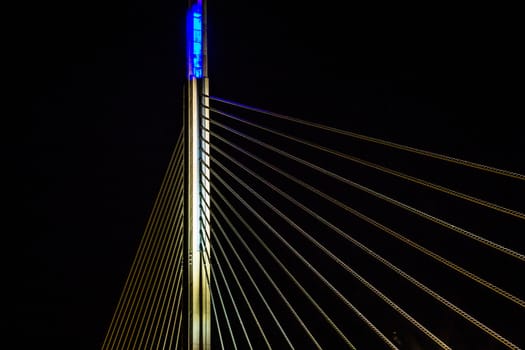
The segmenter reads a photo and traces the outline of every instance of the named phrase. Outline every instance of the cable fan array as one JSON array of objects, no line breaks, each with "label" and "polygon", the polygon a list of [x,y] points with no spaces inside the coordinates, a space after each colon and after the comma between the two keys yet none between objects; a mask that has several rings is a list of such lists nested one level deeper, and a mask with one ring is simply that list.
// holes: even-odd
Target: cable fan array
[{"label": "cable fan array", "polygon": [[186,331],[183,327],[183,188],[183,140],[181,132],[177,142],[136,254],[101,349],[180,349]]},{"label": "cable fan array", "polygon": [[[493,186],[499,182],[514,188],[516,199],[523,187],[524,175],[308,121],[279,114],[216,97],[211,97],[210,120],[211,150],[204,155],[211,158],[211,223],[213,307],[217,347],[223,349],[315,349],[354,348],[429,349],[475,348],[481,344],[485,349],[518,348],[525,342],[521,329],[525,326],[525,303],[520,278],[524,272],[525,256],[516,248],[522,248],[525,213],[458,189],[458,184],[442,185],[418,175],[390,166],[397,163],[412,171],[418,166],[432,170],[434,178],[449,177],[461,180],[471,178],[474,185],[481,177]],[[498,231],[478,233],[477,229],[489,229],[496,224]],[[453,169],[435,171],[439,166]],[[411,161],[402,161],[407,153]],[[383,152],[389,159],[380,159]]]},{"label": "cable fan array", "polygon": [[[236,349],[520,349],[525,343],[525,287],[521,281],[525,272],[524,238],[525,214],[515,207],[523,201],[525,175],[321,124],[272,112],[216,97],[206,96],[209,119],[202,117],[201,133],[212,140],[201,148],[201,195],[200,210],[203,264],[211,266],[205,277],[211,291],[213,349]],[[184,315],[183,280],[184,241],[183,228],[183,139],[180,135],[103,345],[102,349],[180,349],[187,344]]]}]

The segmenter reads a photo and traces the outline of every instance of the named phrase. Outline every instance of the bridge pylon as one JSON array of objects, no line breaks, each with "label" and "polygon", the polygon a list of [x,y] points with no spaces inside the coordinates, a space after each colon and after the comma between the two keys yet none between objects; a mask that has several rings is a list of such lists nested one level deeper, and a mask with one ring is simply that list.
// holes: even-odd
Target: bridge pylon
[{"label": "bridge pylon", "polygon": [[211,255],[210,244],[210,180],[209,111],[205,106],[209,106],[209,87],[207,61],[206,0],[190,0],[188,4],[187,23],[187,79],[185,93],[184,131],[185,135],[185,178],[184,182],[185,188],[184,208],[185,222],[185,292],[187,323],[187,350],[209,350],[211,346],[211,320],[210,259]]}]

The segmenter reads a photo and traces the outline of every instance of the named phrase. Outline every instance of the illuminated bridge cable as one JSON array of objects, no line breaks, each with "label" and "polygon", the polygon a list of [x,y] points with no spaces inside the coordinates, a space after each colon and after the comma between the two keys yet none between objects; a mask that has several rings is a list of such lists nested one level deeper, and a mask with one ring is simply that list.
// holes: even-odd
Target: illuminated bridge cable
[{"label": "illuminated bridge cable", "polygon": [[[218,160],[214,159],[215,163],[239,184],[257,198],[275,213],[295,229],[324,253],[358,280],[390,306],[443,349],[450,349],[448,346],[411,316],[398,305],[391,300],[331,252],[311,236],[303,229],[260,195],[252,188],[221,164]],[[330,288],[334,291],[337,296],[344,302],[348,302],[342,294],[330,284],[328,280],[316,269],[294,248],[288,243],[289,242],[274,230],[272,230],[281,241],[313,272]],[[215,177],[225,186],[229,189],[231,193],[241,201],[241,199],[223,179],[220,175],[214,172]],[[246,207],[267,226],[269,225],[253,208],[243,201]]]},{"label": "illuminated bridge cable", "polygon": [[[365,284],[370,289],[398,311],[419,329],[429,336],[433,340],[443,347],[442,341],[427,330],[415,320],[406,314],[400,307],[395,304],[356,273],[347,265],[311,236],[293,221],[266,200],[248,185],[223,166],[218,160],[214,159],[215,164],[228,173],[229,176],[233,178],[246,189],[287,222],[305,237],[333,260],[359,280]],[[450,307],[455,311],[459,312],[464,317],[465,313],[428,288],[411,277],[407,274],[376,254],[372,254],[375,258],[379,257],[379,261],[385,264],[403,277],[404,277],[417,286],[446,305]],[[481,324],[466,313],[468,319],[472,321],[477,325]],[[319,219],[318,215],[314,216]],[[367,248],[367,251],[372,251]]]},{"label": "illuminated bridge cable", "polygon": [[[165,344],[167,339],[164,339],[163,349],[178,349],[179,347],[179,342],[183,343],[182,342],[182,332],[181,332],[183,324],[183,312],[184,310],[182,304],[183,295],[182,284],[181,286],[177,296],[177,305],[178,303],[177,313],[178,317],[176,325],[177,325],[177,329],[176,336],[174,331],[172,335],[171,335],[168,347],[167,348]],[[173,341],[175,338],[175,347],[173,347]],[[175,328],[175,323],[174,326]]]},{"label": "illuminated bridge cable", "polygon": [[[218,336],[221,347],[222,350],[225,350],[224,342],[223,341],[220,323],[218,319],[217,309],[216,308],[215,303],[215,299],[213,293],[210,294],[211,305],[213,310],[214,318],[218,333]],[[210,290],[212,290],[212,285],[210,281],[210,277],[207,269],[204,269],[205,273],[206,282]],[[208,253],[209,249],[204,249],[205,253],[209,262],[211,262],[211,259]],[[205,256],[201,254],[202,264],[206,264],[204,257]],[[203,229],[207,233],[205,225],[201,225],[201,229]],[[211,241],[212,240],[208,237],[209,241]],[[209,234],[206,235],[209,236]]]},{"label": "illuminated bridge cable", "polygon": [[[244,327],[244,324],[237,308],[237,304],[235,303],[235,299],[231,293],[228,286],[228,281],[226,280],[224,275],[221,275],[222,279],[234,308],[237,318],[240,322],[243,333],[248,343],[248,346],[252,349],[253,349],[251,345],[250,339],[246,330]],[[233,335],[233,330],[231,327],[230,329],[232,340],[234,344],[234,348],[237,349],[237,347],[234,334]],[[212,275],[216,276],[220,276],[215,272],[215,268],[214,265],[210,265]],[[228,314],[227,312],[226,315]]]},{"label": "illuminated bridge cable", "polygon": [[[226,307],[224,301],[219,283],[217,281],[217,277],[218,277],[215,273],[213,269],[213,265],[211,265],[212,272],[215,278],[212,279],[214,283],[222,310],[223,314],[225,317],[228,330],[229,333],[231,338],[234,349],[238,349],[233,332],[233,331]],[[227,281],[224,281],[225,284],[227,284]]]},{"label": "illuminated bridge cable", "polygon": [[[148,338],[144,346],[153,349],[154,345],[156,349],[160,348],[163,338],[165,343],[169,334],[171,325],[169,317],[169,312],[172,306],[172,304],[177,302],[177,292],[181,282],[180,275],[179,277],[180,271],[179,267],[182,262],[181,245],[179,245],[175,250],[174,256],[176,260],[173,263],[170,269],[170,275],[171,277],[169,283],[166,285],[160,312],[158,312],[157,323],[150,328],[150,332],[154,330],[153,334],[148,334]],[[180,229],[179,228],[179,238],[177,238],[180,244],[181,241]]]},{"label": "illuminated bridge cable", "polygon": [[[177,330],[177,334],[175,342],[175,349],[179,349],[179,341],[180,341],[182,345],[181,334],[183,333],[181,332],[183,323],[183,310],[182,307],[179,313],[179,317]],[[168,349],[172,349],[173,340],[173,336],[170,340],[170,343]],[[181,292],[181,300],[182,298],[182,290]]]},{"label": "illuminated bridge cable", "polygon": [[[210,296],[211,304],[214,315],[214,319],[217,329],[219,340],[221,347],[222,350],[225,350],[225,348],[223,340],[221,328],[218,317],[215,301],[215,296],[214,298],[213,292]],[[209,275],[207,270],[205,270],[206,280],[206,281],[211,291],[212,286]]]},{"label": "illuminated bridge cable", "polygon": [[[156,228],[156,233],[158,237],[153,253],[147,263],[145,275],[142,279],[142,282],[139,286],[139,291],[132,303],[134,307],[129,321],[132,325],[120,339],[121,341],[124,340],[123,346],[126,346],[126,341],[131,342],[134,338],[133,345],[137,339],[139,332],[143,332],[146,325],[142,324],[139,320],[144,320],[145,314],[149,312],[151,298],[153,291],[153,286],[158,278],[159,270],[159,264],[163,261],[167,247],[165,243],[166,233],[162,232],[166,223],[169,218],[174,206],[177,202],[176,198],[179,198],[182,192],[181,179],[182,167],[180,165],[177,186],[177,190],[172,189],[172,194],[161,216],[162,218]],[[119,340],[117,347],[121,345]]]},{"label": "illuminated bridge cable", "polygon": [[[298,157],[292,155],[263,142],[257,140],[257,144],[280,154],[288,158],[296,161],[311,168],[360,190],[399,207],[428,220],[458,233],[468,238],[472,239],[489,247],[497,250],[505,254],[525,262],[525,255],[512,250],[466,230],[408,205],[364,186],[349,180],[341,176]],[[211,131],[211,135],[255,160],[271,168],[271,165],[222,137]],[[244,137],[245,136],[230,129],[230,131],[235,133]],[[246,137],[255,143],[254,139]]]},{"label": "illuminated bridge cable", "polygon": [[[176,257],[177,261],[172,266],[172,270],[176,271],[174,278],[168,283],[170,291],[169,296],[165,294],[162,308],[158,317],[158,322],[155,328],[154,338],[151,344],[147,343],[143,346],[139,345],[139,348],[147,347],[152,349],[154,343],[160,320],[162,319],[161,333],[160,336],[162,336],[162,329],[165,333],[163,344],[163,348],[166,348],[166,343],[170,332],[172,313],[175,303],[179,304],[180,300],[179,291],[182,287],[182,272],[181,268],[182,262],[182,241],[182,221],[183,217],[182,210],[182,194],[181,192],[177,199],[178,203],[178,219],[176,225],[178,227],[177,234],[173,236],[177,238],[177,247],[170,249],[172,257]],[[156,346],[157,350],[161,345],[161,339],[158,339]],[[178,296],[173,299],[173,291]],[[151,324],[150,331],[154,328]],[[166,310],[162,311],[163,307]],[[158,313],[156,310],[154,314]],[[165,327],[166,321],[168,321]]]},{"label": "illuminated bridge cable", "polygon": [[[165,329],[166,320],[168,316],[169,305],[173,302],[172,293],[175,282],[180,280],[179,276],[180,272],[179,266],[182,260],[183,253],[182,244],[183,240],[180,231],[182,224],[183,217],[182,212],[182,207],[179,199],[178,211],[177,215],[178,219],[174,226],[175,226],[173,232],[176,243],[168,263],[164,268],[168,271],[165,276],[163,284],[164,287],[159,291],[158,300],[156,303],[156,308],[153,314],[156,315],[156,323],[153,323],[146,339],[146,344],[149,344],[150,349],[157,339],[157,333],[160,331],[159,337]],[[151,342],[150,337],[152,337]],[[160,339],[157,344],[160,342]]]},{"label": "illuminated bridge cable", "polygon": [[[226,234],[226,233],[219,221],[216,218],[216,223],[223,234],[229,246],[244,270],[250,281],[254,287],[266,308],[282,334],[290,348],[295,349],[290,341],[288,336],[282,327],[280,323],[276,317],[272,309],[268,303],[266,299],[260,290],[257,284],[236,250],[235,250],[231,241]],[[253,257],[254,255],[248,246],[244,245],[249,251],[250,255]],[[204,217],[210,227],[212,227],[208,217]],[[280,291],[271,280],[271,282],[277,291],[280,292]],[[219,247],[223,252],[222,246],[218,240]],[[216,237],[219,237],[215,233],[216,231],[212,229],[212,231]],[[262,268],[266,275],[266,272],[263,267],[259,264],[258,266]],[[207,210],[211,213],[209,206]],[[230,227],[234,230],[236,229],[233,226]],[[211,217],[215,217],[213,213]],[[256,259],[257,263],[260,262]],[[203,203],[206,205],[208,203]],[[226,255],[222,254],[226,257]]]},{"label": "illuminated bridge cable", "polygon": [[[228,314],[228,313],[225,306],[224,301],[222,294],[221,289],[217,281],[217,278],[213,278],[213,280],[219,299],[223,314],[226,320],[227,327],[231,338],[234,349],[237,349],[237,345],[235,339]],[[211,265],[211,260],[208,254],[208,250],[206,250],[205,253]],[[214,266],[210,265],[211,269]],[[227,281],[224,281],[225,284],[227,284]],[[212,298],[213,296],[213,292],[211,296]],[[202,226],[202,221],[201,223],[201,228]]]},{"label": "illuminated bridge cable", "polygon": [[[224,116],[282,137],[308,146],[337,156],[376,170],[383,172],[426,187],[479,205],[509,215],[525,220],[525,214],[521,212],[498,205],[439,185],[433,183],[428,181],[417,178],[395,170],[337,151],[331,149],[305,140],[288,135],[240,118],[213,108],[210,108],[211,111]],[[209,120],[212,124],[220,126],[226,126],[214,120]]]},{"label": "illuminated bridge cable", "polygon": [[[505,292],[467,271],[466,271],[442,258],[438,255],[433,253],[403,237],[394,231],[380,224],[332,198],[321,193],[317,190],[292,177],[287,177],[306,187],[348,211],[349,211],[386,232],[428,254],[449,266],[491,289],[506,297],[510,300],[523,307],[523,301],[509,293]],[[322,222],[343,237],[392,269],[411,281],[415,281],[411,277],[371,250],[348,235],[332,224],[292,198],[285,193],[269,183],[256,174],[232,159],[214,146],[215,151],[217,151],[241,168],[252,175],[302,209]],[[498,334],[482,324],[452,304],[445,304],[450,308],[457,312],[462,316],[498,340],[503,342],[506,340]],[[275,168],[272,169],[279,171]]]},{"label": "illuminated bridge cable", "polygon": [[[173,347],[173,340],[175,335],[175,331],[171,336],[167,349],[179,349],[178,343],[181,338],[181,330],[183,322],[183,306],[182,306],[183,288],[182,277],[177,288],[177,302],[176,300],[178,318],[177,323],[173,325],[177,325],[177,331],[175,339],[175,347]],[[174,308],[172,308],[170,315],[169,322],[174,317],[173,314]],[[167,339],[165,337],[163,345],[163,349],[166,349],[166,343]],[[181,263],[181,270],[182,268],[182,261]],[[167,331],[169,332],[169,326]]]},{"label": "illuminated bridge cable", "polygon": [[[230,209],[264,248],[267,252],[301,291],[321,314],[328,323],[347,345],[351,349],[355,349],[354,346],[315,300],[298,281],[295,277],[257,234],[254,229],[250,226],[234,208],[228,200],[216,189],[217,193]],[[220,204],[215,202],[212,198],[212,202],[219,213],[221,218],[226,222],[261,270],[300,324],[307,333],[312,341],[317,342],[295,310],[264,267],[248,245],[242,236],[228,218],[224,211],[221,208]],[[222,235],[230,242],[225,230],[220,228]],[[212,212],[212,216],[219,225],[218,219]],[[287,338],[289,345],[293,347]]]},{"label": "illuminated bridge cable", "polygon": [[[405,237],[397,232],[350,207],[301,180],[253,155],[239,147],[228,142],[231,146],[278,173],[334,204],[355,216],[399,240],[413,248],[441,263],[461,274],[511,301],[522,307],[525,307],[525,301],[483,279],[475,274],[470,272],[437,254]],[[275,186],[269,183],[261,177],[246,167],[242,165],[215,145],[213,145],[214,150],[222,155],[243,170],[258,179],[290,201],[321,221],[327,226],[331,228],[347,239],[351,241],[362,249],[367,249],[359,243],[351,238],[324,219],[319,216],[313,211],[305,207],[294,199]]]},{"label": "illuminated bridge cable", "polygon": [[[168,322],[166,329],[166,334],[170,335],[168,343],[168,337],[164,337],[164,341],[162,343],[162,349],[173,349],[173,339],[176,335],[176,342],[175,349],[178,349],[178,343],[180,336],[180,331],[182,323],[182,316],[183,312],[182,303],[182,293],[183,285],[182,281],[183,271],[183,255],[181,255],[180,260],[178,267],[179,271],[179,276],[176,289],[175,287],[175,297],[169,311]],[[157,344],[157,350],[159,349],[160,343],[159,341]],[[175,327],[177,327],[177,334],[175,331]],[[174,321],[173,326],[170,324]],[[173,327],[173,331],[169,330]],[[169,346],[165,346],[167,342]],[[176,319],[176,314],[178,316]],[[182,229],[181,232],[182,235]]]},{"label": "illuminated bridge cable", "polygon": [[[221,216],[235,233],[243,245],[245,247],[276,291],[305,332],[319,350],[321,348],[314,336],[305,324],[272,278],[256,256],[247,245],[238,231],[224,213],[219,204],[215,202],[212,197],[211,200],[220,212]],[[210,184],[236,215],[239,220],[243,223],[259,242],[293,281],[296,285],[316,307],[327,321],[342,338],[347,344],[351,344],[345,336],[314,300],[276,256],[271,251],[263,241],[258,236],[253,229],[238,213],[224,197],[220,191]],[[216,216],[212,213],[212,218],[213,216],[220,226],[220,224]],[[286,339],[290,346],[293,346],[289,341],[287,336],[285,335]],[[228,241],[225,231],[221,231]]]},{"label": "illuminated bridge cable", "polygon": [[[269,223],[232,188],[223,180],[221,176],[212,169],[212,172],[222,185],[227,188],[229,192],[233,195],[260,221],[312,272],[320,279],[322,283],[326,286],[349,308],[363,321],[392,349],[397,349],[397,347],[380,331],[355,308],[339,291],[311,264],[280,234],[276,231],[270,223]],[[397,305],[391,301],[363,278],[350,269],[355,274],[356,278],[381,297],[381,299],[413,323],[417,325],[419,329],[427,330]],[[219,191],[212,182],[212,187],[218,194]],[[441,348],[449,349],[446,345]]]},{"label": "illuminated bridge cable", "polygon": [[[173,256],[176,257],[176,261],[172,265],[172,271],[175,271],[175,275],[168,284],[167,289],[169,289],[169,294],[166,292],[164,299],[163,305],[161,309],[158,323],[162,319],[162,324],[160,327],[161,332],[158,336],[163,338],[163,342],[160,338],[156,343],[156,350],[160,347],[162,341],[162,348],[165,350],[168,337],[173,335],[170,331],[172,318],[173,318],[172,312],[174,307],[180,303],[179,291],[182,287],[182,272],[181,268],[183,260],[182,250],[183,246],[182,221],[183,217],[182,212],[182,195],[179,199],[179,216],[176,234],[178,242],[177,241],[177,246],[174,250]],[[153,337],[152,344],[150,344],[148,348],[153,348],[153,344],[157,335],[159,324],[157,324]],[[162,331],[164,331],[164,337],[162,337]]]},{"label": "illuminated bridge cable", "polygon": [[[167,236],[161,252],[161,256],[157,264],[155,272],[155,278],[151,286],[150,293],[145,307],[146,311],[143,314],[140,323],[144,325],[145,329],[142,333],[140,337],[136,336],[133,347],[143,348],[148,346],[148,340],[155,326],[155,320],[159,315],[159,306],[163,290],[168,282],[168,277],[170,270],[169,266],[173,265],[178,241],[176,235],[173,234],[175,225],[180,224],[182,217],[182,212],[180,209],[180,200],[182,196],[182,190],[179,195],[175,198],[174,206],[179,209],[171,210],[160,230]],[[144,339],[147,342],[143,345]]]},{"label": "illuminated bridge cable", "polygon": [[177,166],[179,157],[181,155],[182,133],[180,133],[176,146],[161,184],[160,189],[154,202],[153,208],[146,225],[145,231],[142,237],[136,254],[122,291],[101,349],[110,349],[114,348],[114,343],[119,337],[123,331],[122,327],[126,325],[123,319],[127,315],[128,311],[130,298],[136,290],[137,276],[141,274],[144,266],[144,260],[147,258],[155,239],[151,229],[156,225],[159,212],[163,207],[167,194],[173,180],[174,170]]},{"label": "illuminated bridge cable", "polygon": [[[442,226],[477,242],[494,249],[502,253],[525,262],[525,255],[503,246],[450,223],[394,199],[350,180],[296,156],[290,154],[268,144],[246,135],[234,129],[214,121],[211,123],[217,123],[218,126],[261,146],[318,171],[337,180],[360,190],[401,208],[432,222],[436,223]],[[211,135],[242,152],[244,151],[214,132],[210,131]]]},{"label": "illuminated bridge cable", "polygon": [[[367,286],[385,301],[389,301],[389,305],[396,308],[405,317],[412,322],[411,323],[423,332],[439,345],[444,348],[449,348],[441,340],[425,328],[379,291],[354,271],[345,263],[325,247],[316,240],[303,229],[274,206],[256,191],[224,166],[217,160],[217,159],[213,159],[216,164],[238,183],[247,190],[298,231],[307,239],[347,271]],[[360,247],[366,248],[370,255],[374,256],[378,260],[426,293],[491,336],[506,346],[511,349],[519,349],[516,345],[479,321],[440,295],[394,265],[371,250],[362,245]],[[214,175],[222,182],[218,174]],[[321,217],[314,213],[317,219]],[[268,186],[272,187],[267,181]]]},{"label": "illuminated bridge cable", "polygon": [[[211,240],[209,232],[209,229],[204,222],[209,222],[207,219],[207,215],[203,205],[206,201],[202,201],[203,193],[200,194],[199,209],[200,213],[199,218],[199,228],[200,234],[199,247],[199,251],[203,253],[198,253],[201,261],[202,266],[204,266],[205,282],[209,287],[210,295],[210,304],[211,306],[212,294],[212,288],[209,282],[209,278],[207,266],[211,266],[212,264],[210,255],[211,249]],[[207,245],[206,238],[209,240]],[[200,181],[202,184],[202,176]],[[222,338],[221,341],[222,344]]]},{"label": "illuminated bridge cable", "polygon": [[[162,275],[166,272],[164,268],[165,262],[168,257],[168,251],[173,248],[173,242],[168,231],[167,233],[165,227],[167,220],[171,221],[171,207],[165,215],[166,218],[159,229],[159,234],[162,238],[157,247],[156,257],[152,257],[148,271],[148,276],[138,298],[135,303],[135,308],[131,320],[133,327],[130,333],[126,334],[125,339],[133,342],[132,348],[137,347],[137,342],[140,338],[141,343],[148,329],[152,326],[150,322],[150,317],[154,308],[154,298],[159,289],[159,282],[162,278]],[[139,343],[138,347],[141,347]]]},{"label": "illuminated bridge cable", "polygon": [[304,125],[321,129],[347,136],[364,141],[370,142],[416,154],[433,158],[452,163],[504,176],[524,181],[525,179],[525,175],[469,161],[457,158],[404,145],[348,131],[323,125],[318,123],[306,121],[301,119],[292,117],[245,105],[217,97],[209,96],[210,100],[224,103],[277,118],[298,123]]},{"label": "illuminated bridge cable", "polygon": [[[205,240],[202,240],[203,248],[206,256],[205,258],[203,254],[202,256],[203,262],[206,257],[209,261],[211,261],[211,259],[209,253],[210,248],[206,247],[206,243]],[[207,236],[208,242],[211,242],[210,234],[208,232],[205,227],[203,218],[201,216],[201,228],[206,236]],[[262,332],[262,329],[258,323],[257,317],[256,317],[254,312],[252,312],[252,317],[254,317],[255,321],[258,324],[259,330],[264,336],[264,332]],[[226,259],[227,261],[228,257],[224,254],[223,253],[224,259]],[[220,325],[217,319],[217,326],[220,327]],[[267,341],[267,345],[271,350],[271,348],[268,342]],[[246,303],[249,303],[246,299],[245,300]],[[228,281],[224,281],[225,284]],[[233,334],[232,332],[232,337],[234,337]],[[215,315],[216,317],[217,318],[217,315]],[[221,342],[222,344],[222,339]]]},{"label": "illuminated bridge cable", "polygon": [[142,237],[136,254],[129,272],[125,281],[123,290],[121,294],[107,332],[106,336],[102,345],[102,349],[107,349],[114,339],[117,325],[121,325],[121,318],[124,306],[129,297],[130,288],[135,284],[135,279],[138,268],[142,267],[142,262],[144,258],[144,252],[147,251],[151,242],[151,238],[150,229],[152,224],[156,219],[156,215],[160,204],[164,199],[166,192],[166,187],[171,180],[173,169],[178,164],[177,160],[180,153],[180,147],[182,143],[182,131],[179,135],[178,139],[166,172],[162,181],[160,189],[154,202],[153,208],[146,225],[145,232]]},{"label": "illuminated bridge cable", "polygon": [[172,311],[176,305],[179,310],[180,300],[179,292],[182,292],[182,271],[183,256],[182,252],[183,248],[183,227],[181,224],[178,229],[179,239],[179,247],[177,248],[180,253],[177,256],[177,261],[175,265],[176,273],[175,278],[171,280],[171,285],[169,293],[166,297],[167,304],[165,310],[161,328],[165,333],[164,337],[160,340],[160,335],[155,349],[158,350],[162,344],[162,349],[166,349],[166,344],[169,334],[173,335],[170,331],[172,321],[174,317]]},{"label": "illuminated bridge cable", "polygon": [[[213,198],[211,198],[212,202],[216,205],[222,216],[246,248],[270,282],[283,301],[310,339],[319,350],[323,350],[321,346],[293,307],[270,276],[266,270],[247,245],[231,222],[220,208],[219,204],[215,202]],[[329,323],[342,337],[345,342],[350,343],[339,329],[320,307],[283,264],[271,251],[267,246],[258,236],[250,225],[246,223],[246,222],[231,205],[218,189],[211,183],[212,187],[226,203],[237,216],[240,221],[244,224],[267,251],[294,282],[298,287],[318,309]],[[212,218],[213,216],[221,228],[220,223],[215,215],[212,212]],[[227,238],[225,231],[222,231],[223,235]],[[289,342],[288,337],[285,336],[288,342]]]},{"label": "illuminated bridge cable", "polygon": [[[271,345],[269,343],[265,333],[257,317],[249,299],[247,296],[245,291],[239,279],[235,270],[231,264],[228,257],[224,251],[220,242],[216,241],[220,251],[234,279],[239,291],[240,291],[245,303],[248,307],[250,313],[256,324],[257,328],[261,334],[268,349],[271,349]],[[205,240],[201,240],[201,244],[205,244]],[[220,266],[220,263],[217,259],[217,265]],[[204,227],[204,226],[201,221],[201,226]],[[207,234],[207,232],[204,233]]]},{"label": "illuminated bridge cable", "polygon": [[220,276],[226,288],[229,297],[231,301],[234,308],[235,313],[240,324],[245,338],[246,338],[249,348],[253,350],[253,347],[251,343],[250,338],[247,332],[243,321],[232,293],[231,292],[229,285],[221,266],[219,260],[216,260],[216,264],[211,265],[211,271],[214,276],[219,276],[215,270],[215,265],[219,268]]},{"label": "illuminated bridge cable", "polygon": [[[180,309],[180,302],[182,290],[182,268],[183,256],[182,252],[183,242],[183,232],[182,217],[177,231],[179,242],[178,251],[181,252],[177,255],[177,261],[175,265],[176,273],[175,277],[171,282],[170,291],[167,297],[167,303],[161,327],[161,330],[164,330],[163,342],[160,338],[157,342],[156,349],[158,350],[162,344],[162,349],[165,349],[168,338],[171,340],[173,336],[173,332],[169,331],[172,327],[173,313],[175,306]],[[182,213],[182,198],[179,198],[179,209]],[[173,328],[175,326],[177,320],[174,320]],[[162,332],[161,334],[158,336],[162,336]]]},{"label": "illuminated bridge cable", "polygon": [[[180,312],[177,312],[175,316],[173,313],[175,309],[180,310],[180,306],[182,290],[182,279],[178,277],[172,281],[173,282],[168,301],[168,307],[165,312],[164,322],[168,322],[161,328],[165,331],[159,335],[159,339],[151,344],[147,349],[153,349],[153,343],[156,344],[155,349],[172,349],[168,342],[172,342],[176,334],[176,328],[180,318]],[[177,264],[178,270],[182,264],[183,260],[181,255]]]},{"label": "illuminated bridge cable", "polygon": [[[163,238],[162,234],[158,230],[159,226],[163,222],[162,218],[166,218],[168,212],[173,199],[174,186],[174,182],[180,183],[180,178],[182,166],[181,161],[181,154],[179,154],[178,163],[173,179],[170,184],[163,202],[161,203],[154,223],[151,227],[151,233],[155,237],[146,256],[148,257],[143,260],[137,282],[134,286],[130,297],[128,301],[128,307],[127,314],[123,322],[126,327],[121,334],[116,344],[117,349],[121,348],[121,342],[124,341],[122,346],[126,348],[126,341],[131,339],[137,323],[133,324],[136,314],[142,311],[142,306],[137,301],[137,296],[140,301],[147,291],[147,286],[150,280],[147,275],[152,275],[150,273],[153,262],[157,257],[158,248]],[[132,335],[129,334],[131,326],[133,325]],[[176,187],[180,190],[180,186]]]},{"label": "illuminated bridge cable", "polygon": [[[137,340],[142,337],[150,326],[149,319],[145,317],[151,314],[153,307],[151,303],[160,276],[163,272],[162,266],[167,257],[168,248],[172,246],[170,234],[166,230],[166,225],[172,222],[173,212],[176,207],[182,194],[181,177],[181,164],[179,171],[178,182],[174,188],[169,200],[166,204],[165,210],[158,223],[156,229],[156,233],[159,238],[152,252],[154,252],[147,263],[145,275],[142,279],[143,282],[138,293],[133,303],[133,311],[129,322],[134,326],[123,336],[124,341],[130,340],[129,342],[133,341],[132,347],[136,347]],[[126,341],[123,346],[128,347],[131,345],[126,346]]]},{"label": "illuminated bridge cable", "polygon": [[[155,307],[150,308],[150,315],[148,315],[153,317],[150,322],[146,321],[147,329],[147,335],[145,330],[140,337],[139,344],[135,347],[142,348],[153,348],[155,340],[159,331],[159,327],[166,315],[164,311],[165,307],[165,304],[170,302],[167,297],[167,294],[173,282],[168,279],[175,279],[177,275],[173,275],[172,272],[177,272],[175,269],[177,257],[180,257],[179,247],[173,246],[171,247],[172,253],[170,254],[169,261],[161,268],[165,271],[162,284],[158,285],[154,288],[156,291],[156,299],[153,304]],[[161,328],[161,335],[163,331]],[[180,221],[183,218],[179,218]]]}]

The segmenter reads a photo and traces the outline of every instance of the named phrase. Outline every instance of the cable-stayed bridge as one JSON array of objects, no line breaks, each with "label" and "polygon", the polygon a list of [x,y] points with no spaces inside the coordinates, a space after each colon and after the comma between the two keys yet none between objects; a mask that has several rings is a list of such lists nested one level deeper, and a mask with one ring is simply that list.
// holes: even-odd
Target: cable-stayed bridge
[{"label": "cable-stayed bridge", "polygon": [[346,349],[431,349],[520,348],[524,345],[525,305],[522,279],[525,256],[522,249],[525,215],[512,198],[522,190],[525,175],[310,121],[210,95],[207,82],[205,10],[196,2],[189,10],[189,63],[186,93],[185,129],[179,136],[163,182],[102,347],[106,349]]}]

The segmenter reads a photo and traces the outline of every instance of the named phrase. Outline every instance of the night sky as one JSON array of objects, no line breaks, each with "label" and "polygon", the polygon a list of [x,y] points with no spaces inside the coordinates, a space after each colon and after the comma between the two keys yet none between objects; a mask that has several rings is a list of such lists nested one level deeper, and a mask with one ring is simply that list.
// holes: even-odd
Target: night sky
[{"label": "night sky", "polygon": [[[14,317],[7,317],[7,331],[15,336],[18,349],[97,349],[101,344],[182,124],[182,90],[185,79],[185,1],[119,1],[71,2],[51,1],[30,4],[21,10],[16,33],[16,81],[22,89],[20,109],[28,113],[15,119],[16,137],[9,139],[8,157],[15,161],[13,189],[14,224],[8,231],[15,240],[7,269],[14,275]],[[525,173],[522,119],[523,67],[516,9],[484,7],[483,3],[461,7],[455,5],[343,2],[287,2],[285,6],[279,1],[209,1],[209,72],[212,95],[250,105],[522,173]],[[488,193],[510,207],[523,211],[523,184],[507,198],[488,182]],[[515,249],[523,253],[523,239],[514,239]]]}]

